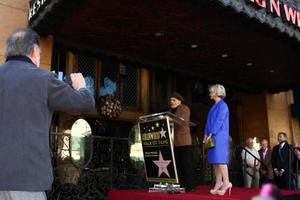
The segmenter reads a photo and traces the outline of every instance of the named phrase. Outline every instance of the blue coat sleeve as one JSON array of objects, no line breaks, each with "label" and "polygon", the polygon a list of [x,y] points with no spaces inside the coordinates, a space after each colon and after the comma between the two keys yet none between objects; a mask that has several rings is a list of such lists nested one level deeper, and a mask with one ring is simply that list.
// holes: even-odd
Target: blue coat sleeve
[{"label": "blue coat sleeve", "polygon": [[212,133],[212,135],[216,135],[219,131],[226,120],[227,117],[228,119],[228,108],[226,104],[224,103],[223,103],[219,105],[219,107],[216,112],[217,112],[215,116],[215,119],[214,119],[212,124],[211,125],[210,133]]}]

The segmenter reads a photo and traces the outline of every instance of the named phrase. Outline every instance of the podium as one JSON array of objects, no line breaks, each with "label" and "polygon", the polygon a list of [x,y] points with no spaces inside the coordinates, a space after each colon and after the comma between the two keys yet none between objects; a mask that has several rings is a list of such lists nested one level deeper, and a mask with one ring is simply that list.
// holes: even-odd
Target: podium
[{"label": "podium", "polygon": [[139,117],[138,123],[140,131],[144,158],[145,162],[146,180],[149,182],[155,182],[161,184],[154,184],[154,188],[149,188],[149,192],[154,192],[179,193],[185,192],[185,189],[180,187],[178,177],[174,152],[174,124],[183,125],[189,124],[187,125],[191,126],[195,124],[186,121],[182,118],[181,118],[170,112],[163,112]]}]

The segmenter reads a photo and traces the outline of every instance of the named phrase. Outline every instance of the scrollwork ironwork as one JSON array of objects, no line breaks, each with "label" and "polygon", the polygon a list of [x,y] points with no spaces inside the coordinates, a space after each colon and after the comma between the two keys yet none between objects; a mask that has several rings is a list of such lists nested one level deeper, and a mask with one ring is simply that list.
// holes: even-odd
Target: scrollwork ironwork
[{"label": "scrollwork ironwork", "polygon": [[54,181],[52,190],[48,192],[48,200],[96,200],[105,199],[109,190],[114,189],[129,189],[133,188],[138,189],[147,187],[144,176],[144,170],[138,169],[133,166],[129,154],[129,143],[128,139],[111,137],[95,136],[91,136],[93,141],[91,159],[88,165],[82,169],[73,164],[70,157],[70,152],[69,145],[71,134],[53,133],[51,135],[51,143],[52,157],[54,172]]}]

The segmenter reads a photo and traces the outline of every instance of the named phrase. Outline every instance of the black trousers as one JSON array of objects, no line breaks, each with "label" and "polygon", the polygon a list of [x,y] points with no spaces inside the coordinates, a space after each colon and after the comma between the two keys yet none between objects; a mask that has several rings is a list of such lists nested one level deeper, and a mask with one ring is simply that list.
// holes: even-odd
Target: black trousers
[{"label": "black trousers", "polygon": [[179,184],[180,182],[181,187],[183,187],[188,191],[189,191],[195,188],[195,170],[193,164],[193,150],[192,146],[176,146],[175,149],[175,156],[177,171],[179,179]]},{"label": "black trousers", "polygon": [[287,170],[286,173],[285,171],[281,177],[276,177],[275,175],[275,182],[277,186],[281,189],[289,189],[293,190],[296,189],[295,179],[294,174],[292,175],[291,176],[289,181],[289,176]]}]

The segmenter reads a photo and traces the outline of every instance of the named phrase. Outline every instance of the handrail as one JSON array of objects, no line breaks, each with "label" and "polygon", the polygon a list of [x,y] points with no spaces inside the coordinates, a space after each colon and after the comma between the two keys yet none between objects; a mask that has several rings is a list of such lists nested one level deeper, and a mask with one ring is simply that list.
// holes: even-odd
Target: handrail
[{"label": "handrail", "polygon": [[[245,152],[245,158],[247,153],[254,158],[254,165],[256,165],[256,161],[258,161],[266,170],[267,175],[269,172],[268,167],[258,158],[254,155],[248,150],[245,147],[239,146],[238,145],[234,151],[234,155],[236,155],[236,151],[239,150],[244,150]],[[254,184],[254,180],[255,178],[254,173],[256,172],[256,168],[254,168],[254,170],[253,174],[250,174],[247,170],[246,172],[246,168],[244,167],[243,168],[243,172],[248,174],[252,179],[252,185]],[[245,166],[246,166],[246,160],[247,159],[243,159],[244,165]]]},{"label": "handrail", "polygon": [[[293,165],[292,160],[292,156],[296,157],[296,160],[300,160],[299,158],[297,158],[295,154],[294,150],[288,143],[289,151],[289,161],[288,180],[289,183],[288,188],[291,189],[296,189],[292,187],[291,188],[291,183],[292,179],[294,179],[294,183],[296,187],[298,184],[298,182],[297,178],[294,173],[292,165]],[[251,156],[255,158],[255,163],[256,161],[260,162],[263,167],[267,170],[267,175],[269,172],[269,171],[267,167],[261,160],[257,158],[250,152],[246,148],[241,146],[237,146],[234,151],[234,155],[236,155],[236,151],[239,150],[244,150],[246,155],[247,152],[250,156]],[[255,177],[247,172],[244,166],[243,170],[245,174],[246,173],[253,178],[255,178]],[[298,169],[298,163],[297,161],[296,163],[296,169]],[[244,161],[245,163],[245,160]],[[253,181],[252,182],[253,184]]]},{"label": "handrail", "polygon": [[240,146],[237,146],[236,150],[235,151],[238,149],[240,149],[244,150],[253,157],[256,158],[254,159],[261,163],[262,166],[266,168],[268,174],[268,169],[266,165],[258,158],[255,156],[248,150],[244,147]]}]

